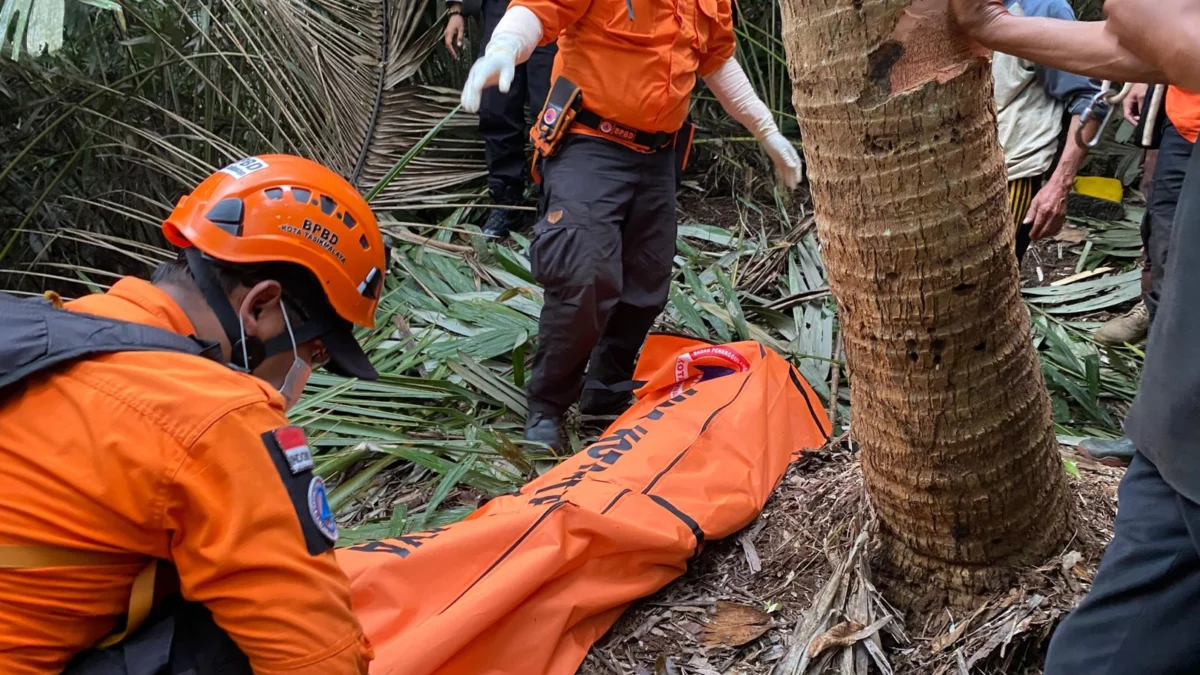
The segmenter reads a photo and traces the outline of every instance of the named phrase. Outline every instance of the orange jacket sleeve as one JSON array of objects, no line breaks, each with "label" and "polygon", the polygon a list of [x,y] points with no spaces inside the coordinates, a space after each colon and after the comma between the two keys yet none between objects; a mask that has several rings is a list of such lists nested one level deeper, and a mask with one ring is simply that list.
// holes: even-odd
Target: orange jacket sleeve
[{"label": "orange jacket sleeve", "polygon": [[592,0],[516,0],[509,5],[510,9],[515,6],[522,6],[531,11],[538,19],[542,26],[542,35],[538,46],[544,46],[558,39],[560,32],[579,20],[586,12],[590,6]]},{"label": "orange jacket sleeve", "polygon": [[270,453],[280,452],[263,437],[288,424],[282,411],[264,401],[238,407],[215,420],[187,449],[167,493],[164,526],[171,534],[171,551],[185,599],[205,603],[218,625],[230,635],[248,657],[256,674],[318,675],[365,675],[372,652],[351,609],[348,581],[330,549],[311,556],[302,518],[309,517],[307,502],[295,498],[295,485],[289,488],[289,481],[312,481],[311,471],[292,476],[285,461],[281,467]]},{"label": "orange jacket sleeve", "polygon": [[705,13],[713,12],[710,18],[712,29],[707,41],[706,51],[699,55],[698,73],[701,78],[706,77],[714,72],[734,54],[736,49],[736,38],[732,21],[732,9],[731,0],[699,0],[699,4]]}]

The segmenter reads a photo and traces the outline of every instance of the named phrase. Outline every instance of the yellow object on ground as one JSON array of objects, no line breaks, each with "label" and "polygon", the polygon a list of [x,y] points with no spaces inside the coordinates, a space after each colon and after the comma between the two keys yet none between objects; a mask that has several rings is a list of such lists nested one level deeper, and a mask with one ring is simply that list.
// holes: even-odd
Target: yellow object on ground
[{"label": "yellow object on ground", "polygon": [[1123,196],[1123,187],[1120,181],[1114,178],[1110,178],[1090,176],[1075,177],[1074,184],[1074,191],[1081,194],[1121,204]]}]

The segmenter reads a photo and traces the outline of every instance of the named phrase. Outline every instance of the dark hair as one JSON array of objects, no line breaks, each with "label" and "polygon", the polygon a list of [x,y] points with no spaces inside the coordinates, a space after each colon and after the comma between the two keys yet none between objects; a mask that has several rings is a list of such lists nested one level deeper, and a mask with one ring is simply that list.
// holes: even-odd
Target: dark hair
[{"label": "dark hair", "polygon": [[[307,320],[315,304],[324,301],[324,293],[315,276],[307,269],[294,263],[274,262],[239,264],[208,258],[209,263],[218,282],[227,295],[240,286],[249,288],[265,280],[276,280],[281,284],[283,297],[289,309],[297,312],[299,320]],[[181,251],[175,259],[161,263],[153,272],[151,280],[154,284],[168,283],[188,287],[196,287],[185,255]]]}]

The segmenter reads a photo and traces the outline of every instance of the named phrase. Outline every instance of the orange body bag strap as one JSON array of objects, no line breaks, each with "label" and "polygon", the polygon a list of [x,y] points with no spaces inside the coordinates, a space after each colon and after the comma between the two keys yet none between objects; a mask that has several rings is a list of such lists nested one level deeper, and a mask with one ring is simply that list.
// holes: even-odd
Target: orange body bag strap
[{"label": "orange body bag strap", "polygon": [[556,153],[566,134],[582,107],[582,98],[580,88],[569,80],[561,76],[555,79],[543,108],[530,133],[534,148],[534,152],[531,169],[531,175],[535,181],[540,183],[541,179],[539,168],[540,160],[551,157]]},{"label": "orange body bag strap", "polygon": [[[61,547],[34,545],[0,545],[0,568],[29,569],[63,567],[86,567],[127,565],[146,562],[146,556],[129,553],[112,553],[81,550]],[[138,574],[133,583],[124,627],[101,641],[97,646],[102,648],[111,646],[124,639],[144,622],[153,607],[158,561],[152,559]]]}]

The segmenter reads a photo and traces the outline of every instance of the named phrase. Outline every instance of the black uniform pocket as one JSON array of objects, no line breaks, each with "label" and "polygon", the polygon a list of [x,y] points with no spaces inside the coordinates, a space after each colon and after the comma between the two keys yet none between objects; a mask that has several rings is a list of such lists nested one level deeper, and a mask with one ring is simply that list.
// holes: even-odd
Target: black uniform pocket
[{"label": "black uniform pocket", "polygon": [[593,282],[598,261],[603,255],[603,247],[596,224],[591,221],[591,203],[567,203],[559,202],[549,204],[534,230],[534,239],[531,245],[531,269],[536,280],[547,288],[588,285]]}]

